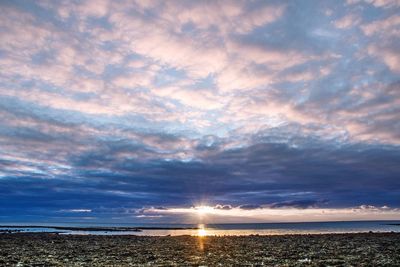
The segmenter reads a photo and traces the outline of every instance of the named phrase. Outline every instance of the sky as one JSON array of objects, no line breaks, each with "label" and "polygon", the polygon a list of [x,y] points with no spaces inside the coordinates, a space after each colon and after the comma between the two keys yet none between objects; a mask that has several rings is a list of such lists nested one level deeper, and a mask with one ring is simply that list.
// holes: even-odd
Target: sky
[{"label": "sky", "polygon": [[116,222],[139,223],[255,222],[388,219],[400,219],[400,0],[294,1],[185,1],[105,1],[41,1],[1,0],[0,9],[0,222]]}]

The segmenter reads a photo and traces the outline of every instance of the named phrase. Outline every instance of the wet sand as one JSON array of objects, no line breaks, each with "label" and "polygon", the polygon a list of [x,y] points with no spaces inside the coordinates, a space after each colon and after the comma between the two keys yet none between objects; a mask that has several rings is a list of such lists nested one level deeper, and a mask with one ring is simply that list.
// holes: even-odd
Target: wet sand
[{"label": "wet sand", "polygon": [[51,233],[1,233],[0,238],[0,266],[200,266],[295,266],[400,266],[400,233],[377,233],[302,235],[266,236],[197,237],[189,236],[155,237],[147,236],[94,236],[63,235]]}]

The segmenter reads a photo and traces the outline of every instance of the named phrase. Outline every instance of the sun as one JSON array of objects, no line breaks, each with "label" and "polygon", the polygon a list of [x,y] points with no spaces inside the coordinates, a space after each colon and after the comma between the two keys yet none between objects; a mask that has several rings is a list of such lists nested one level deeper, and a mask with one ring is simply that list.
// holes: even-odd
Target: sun
[{"label": "sun", "polygon": [[211,212],[213,211],[213,208],[209,206],[199,206],[195,207],[196,212],[201,216]]}]

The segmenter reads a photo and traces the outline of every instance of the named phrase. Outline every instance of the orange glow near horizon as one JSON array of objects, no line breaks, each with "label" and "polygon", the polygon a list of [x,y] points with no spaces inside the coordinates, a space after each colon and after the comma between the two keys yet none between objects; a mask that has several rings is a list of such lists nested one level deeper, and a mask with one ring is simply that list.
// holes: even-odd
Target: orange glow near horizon
[{"label": "orange glow near horizon", "polygon": [[[220,209],[214,206],[203,205],[193,206],[186,208],[178,208],[158,209],[154,208],[146,209],[145,213],[152,216],[159,215],[172,215],[187,216],[188,220],[187,223],[198,224],[226,223],[263,222],[287,222],[328,221],[357,220],[372,220],[376,219],[383,220],[398,220],[400,215],[400,209],[396,208],[390,208],[386,206],[379,207],[362,205],[362,206],[347,208],[323,208],[313,207],[304,209],[292,207],[273,208],[266,206],[253,209],[243,209],[239,207],[232,207],[229,209]],[[206,234],[209,235],[213,231],[209,229]]]}]

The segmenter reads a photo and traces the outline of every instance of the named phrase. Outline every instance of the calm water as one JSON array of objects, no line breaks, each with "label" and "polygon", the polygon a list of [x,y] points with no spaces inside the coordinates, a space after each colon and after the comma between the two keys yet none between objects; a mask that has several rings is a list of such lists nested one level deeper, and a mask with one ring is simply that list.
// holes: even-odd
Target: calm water
[{"label": "calm water", "polygon": [[199,225],[179,224],[91,224],[69,223],[53,223],[49,224],[39,223],[27,223],[23,224],[11,223],[0,223],[5,227],[0,227],[0,230],[15,229],[3,225],[16,225],[21,226],[32,225],[49,226],[44,228],[35,228],[29,227],[17,228],[23,232],[57,232],[65,234],[74,234],[115,235],[149,235],[153,236],[178,235],[242,235],[268,235],[283,234],[342,233],[367,232],[371,231],[376,232],[400,232],[400,225],[387,225],[395,223],[400,224],[400,221],[353,221],[351,222],[316,222],[294,223],[271,223],[239,224],[216,224],[200,225],[200,229],[164,230],[142,230],[141,232],[129,231],[88,231],[62,230],[51,228],[50,226],[79,227],[151,227],[180,228],[199,227]]}]

